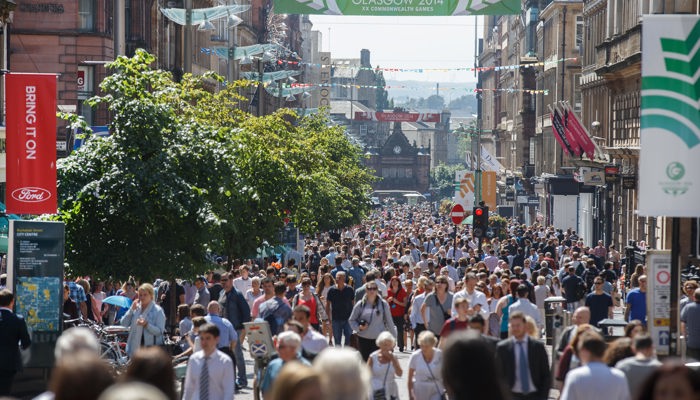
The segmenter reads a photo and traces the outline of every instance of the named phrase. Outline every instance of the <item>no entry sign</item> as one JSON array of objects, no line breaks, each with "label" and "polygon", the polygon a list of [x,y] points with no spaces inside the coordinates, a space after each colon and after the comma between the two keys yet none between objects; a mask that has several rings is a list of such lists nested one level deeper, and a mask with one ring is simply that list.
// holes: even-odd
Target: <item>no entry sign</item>
[{"label": "no entry sign", "polygon": [[465,217],[465,211],[462,205],[458,204],[456,204],[452,209],[450,214],[452,222],[456,225],[457,225],[461,224]]}]

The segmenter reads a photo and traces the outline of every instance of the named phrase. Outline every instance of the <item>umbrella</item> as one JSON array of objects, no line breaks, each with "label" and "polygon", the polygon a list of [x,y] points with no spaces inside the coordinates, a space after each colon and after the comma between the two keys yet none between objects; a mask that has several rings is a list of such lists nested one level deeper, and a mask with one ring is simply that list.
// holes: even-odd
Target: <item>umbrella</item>
[{"label": "umbrella", "polygon": [[473,215],[470,215],[463,219],[462,225],[463,224],[473,225]]},{"label": "umbrella", "polygon": [[132,304],[132,300],[127,297],[123,296],[116,295],[114,296],[110,296],[104,299],[103,302],[104,303],[116,306],[125,308],[129,308]]}]

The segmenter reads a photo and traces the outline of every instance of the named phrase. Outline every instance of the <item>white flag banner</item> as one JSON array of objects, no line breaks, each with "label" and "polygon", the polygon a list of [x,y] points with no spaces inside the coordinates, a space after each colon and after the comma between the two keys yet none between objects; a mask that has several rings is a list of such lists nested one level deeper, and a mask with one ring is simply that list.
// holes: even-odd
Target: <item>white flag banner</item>
[{"label": "white flag banner", "polygon": [[641,140],[638,215],[647,216],[700,217],[700,96],[700,87],[698,83],[700,76],[700,17],[693,15],[644,15],[641,97]]},{"label": "white flag banner", "polygon": [[[481,160],[480,169],[483,171],[494,171],[498,173],[504,169],[498,160],[482,145],[481,148]],[[476,165],[477,161],[470,152],[467,152],[466,157],[466,163],[467,167]]]},{"label": "white flag banner", "polygon": [[474,206],[474,198],[475,176],[473,172],[469,170],[461,170],[456,172],[455,177],[455,194],[453,199],[454,203],[459,204],[466,210],[471,210]]},{"label": "white flag banner", "polygon": [[485,171],[494,171],[498,173],[503,167],[497,159],[489,153],[483,145],[481,147],[481,169]]}]

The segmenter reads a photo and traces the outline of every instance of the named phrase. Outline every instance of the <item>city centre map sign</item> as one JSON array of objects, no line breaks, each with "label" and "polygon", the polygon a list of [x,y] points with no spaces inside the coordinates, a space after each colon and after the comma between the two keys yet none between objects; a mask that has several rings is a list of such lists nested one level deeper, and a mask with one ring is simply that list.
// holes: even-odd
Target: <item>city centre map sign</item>
[{"label": "city centre map sign", "polygon": [[475,15],[504,15],[519,14],[521,10],[521,0],[274,0],[275,12],[281,14],[314,14],[337,15],[378,16],[442,16]]},{"label": "city centre map sign", "polygon": [[65,226],[60,222],[10,220],[8,251],[8,282],[11,282],[15,298],[15,311],[25,319],[29,328],[32,342],[28,359],[25,359],[25,367],[50,368],[54,363],[53,355],[55,343],[62,330],[63,289]]}]

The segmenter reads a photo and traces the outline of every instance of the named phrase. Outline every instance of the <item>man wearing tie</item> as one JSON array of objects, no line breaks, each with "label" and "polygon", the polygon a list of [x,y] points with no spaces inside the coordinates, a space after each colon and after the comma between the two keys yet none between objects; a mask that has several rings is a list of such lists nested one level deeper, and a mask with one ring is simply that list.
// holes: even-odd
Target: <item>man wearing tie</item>
[{"label": "man wearing tie", "polygon": [[19,343],[22,349],[26,349],[30,346],[31,341],[25,321],[13,312],[14,302],[14,295],[9,289],[2,289],[0,292],[0,354],[2,354],[2,362],[0,362],[0,397],[5,396],[9,396],[13,379],[17,371],[22,368],[20,349]]},{"label": "man wearing tie", "polygon": [[509,328],[511,337],[499,342],[497,348],[497,357],[505,384],[510,389],[513,400],[547,400],[551,383],[550,369],[546,350],[543,343],[529,337],[526,333],[526,325],[525,316],[522,312],[516,311],[509,316]]},{"label": "man wearing tie", "polygon": [[194,353],[189,359],[184,386],[183,400],[232,400],[234,395],[234,369],[231,357],[217,349],[219,334],[219,328],[210,322],[199,327],[199,334],[202,350]]}]

